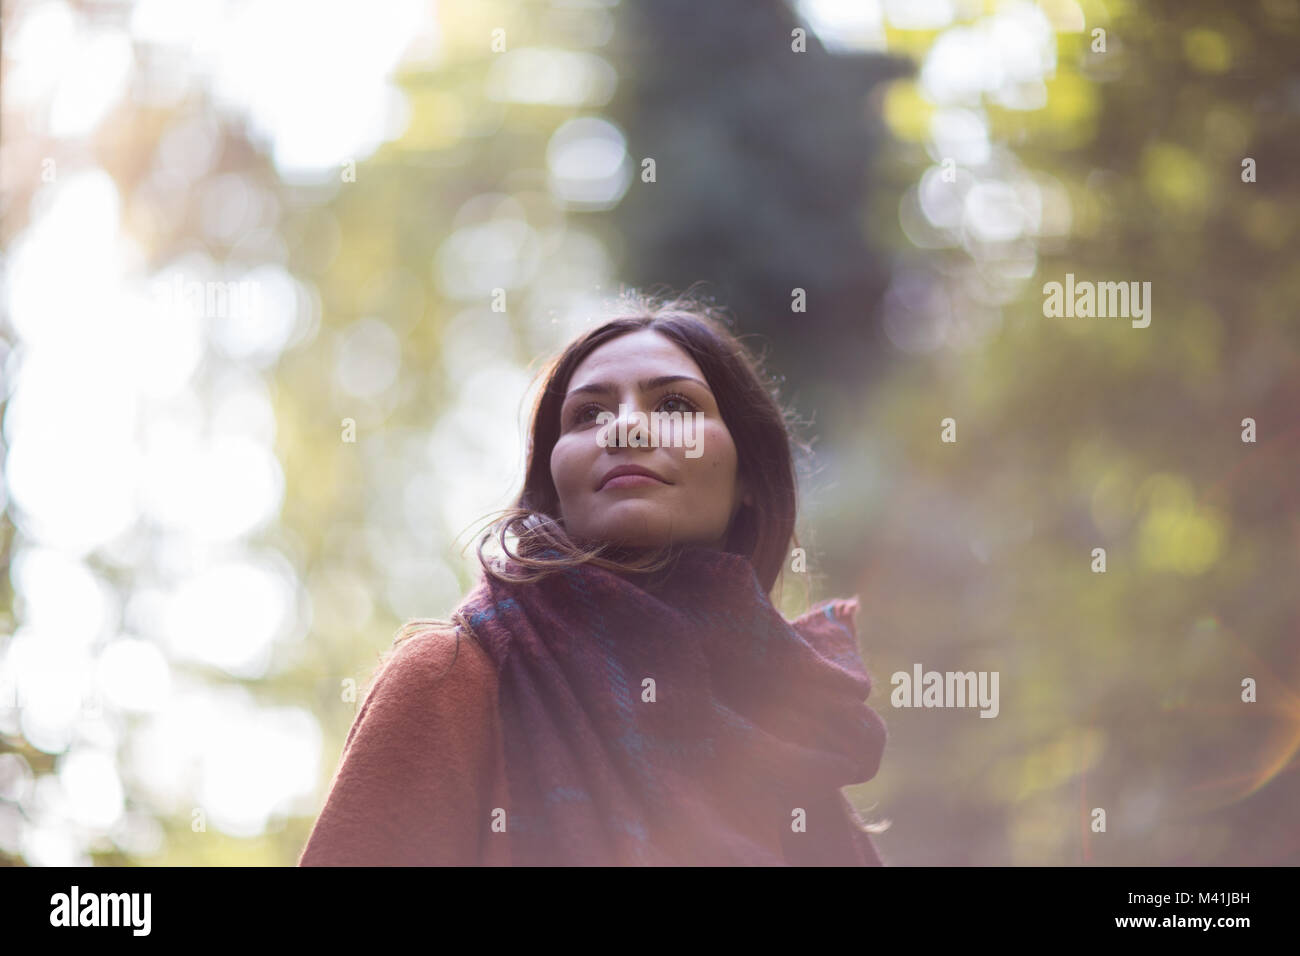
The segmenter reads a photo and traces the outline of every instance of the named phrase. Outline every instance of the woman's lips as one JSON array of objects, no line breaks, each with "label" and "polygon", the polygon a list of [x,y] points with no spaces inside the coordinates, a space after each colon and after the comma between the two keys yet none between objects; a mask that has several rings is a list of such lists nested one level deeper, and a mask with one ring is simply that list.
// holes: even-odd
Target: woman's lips
[{"label": "woman's lips", "polygon": [[610,479],[601,487],[601,491],[613,489],[638,487],[652,485],[663,485],[667,483],[649,476],[640,474],[624,474]]}]

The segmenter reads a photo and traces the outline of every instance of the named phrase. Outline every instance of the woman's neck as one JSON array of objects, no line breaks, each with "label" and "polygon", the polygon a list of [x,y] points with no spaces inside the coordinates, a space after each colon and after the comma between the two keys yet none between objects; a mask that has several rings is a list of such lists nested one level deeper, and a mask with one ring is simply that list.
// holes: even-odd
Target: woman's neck
[{"label": "woman's neck", "polygon": [[717,545],[700,542],[684,542],[658,547],[624,546],[612,545],[601,555],[609,560],[625,563],[639,562],[656,563],[662,558],[665,563],[662,567],[650,570],[610,569],[614,574],[638,586],[651,589],[670,575],[684,552],[696,550],[722,550]]}]

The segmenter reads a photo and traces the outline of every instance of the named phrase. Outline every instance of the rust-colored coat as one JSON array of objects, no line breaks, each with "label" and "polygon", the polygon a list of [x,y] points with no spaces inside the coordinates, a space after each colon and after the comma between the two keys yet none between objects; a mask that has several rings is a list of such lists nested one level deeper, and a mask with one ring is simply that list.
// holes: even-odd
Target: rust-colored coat
[{"label": "rust-colored coat", "polygon": [[298,862],[302,866],[435,866],[511,864],[506,833],[492,833],[492,809],[508,806],[501,729],[498,716],[496,669],[487,654],[471,637],[461,637],[457,654],[453,629],[424,632],[403,642],[384,665],[365,698],[349,734],[323,808]]}]

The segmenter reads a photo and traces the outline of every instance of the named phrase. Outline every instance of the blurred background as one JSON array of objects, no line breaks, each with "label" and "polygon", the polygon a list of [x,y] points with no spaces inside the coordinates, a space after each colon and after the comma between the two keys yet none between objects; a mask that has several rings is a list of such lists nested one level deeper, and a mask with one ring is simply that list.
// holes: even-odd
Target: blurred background
[{"label": "blurred background", "polygon": [[[845,792],[868,817],[893,823],[877,844],[894,865],[1300,864],[1300,574],[1300,157],[1300,4],[1295,0],[711,0],[384,0],[4,1],[0,129],[0,367],[4,480],[0,490],[0,862],[19,865],[293,865],[313,824],[372,668],[404,620],[448,614],[474,579],[465,529],[518,490],[532,375],[623,288],[702,287],[760,347],[816,443],[816,468],[803,484],[800,530],[811,574],[782,588],[778,605],[791,616],[816,599],[861,593],[860,642],[891,737],[877,778]],[[1001,713],[890,707],[891,673],[922,669],[999,671]],[[1078,280],[1151,282],[1151,322],[1044,316],[1044,282]]]}]

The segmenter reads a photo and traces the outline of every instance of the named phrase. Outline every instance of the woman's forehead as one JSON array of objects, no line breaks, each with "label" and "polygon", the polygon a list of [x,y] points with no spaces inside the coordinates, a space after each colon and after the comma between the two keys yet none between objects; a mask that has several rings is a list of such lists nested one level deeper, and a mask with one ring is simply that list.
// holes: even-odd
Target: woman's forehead
[{"label": "woman's forehead", "polygon": [[602,344],[585,357],[575,369],[570,384],[576,386],[584,384],[583,380],[598,374],[624,372],[640,375],[650,372],[655,374],[688,373],[703,378],[698,365],[685,350],[661,334],[651,330],[640,330]]}]

